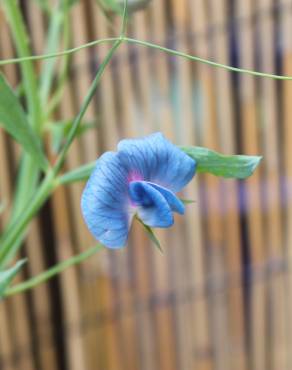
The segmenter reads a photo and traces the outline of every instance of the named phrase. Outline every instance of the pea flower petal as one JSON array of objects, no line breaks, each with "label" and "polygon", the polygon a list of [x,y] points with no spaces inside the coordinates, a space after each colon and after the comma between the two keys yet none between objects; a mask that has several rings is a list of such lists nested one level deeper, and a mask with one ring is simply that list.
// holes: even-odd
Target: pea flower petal
[{"label": "pea flower petal", "polygon": [[134,182],[129,183],[129,192],[131,200],[133,200],[137,207],[137,213],[140,219],[147,225],[151,227],[157,227],[164,228],[169,227],[174,223],[172,211],[167,201],[159,191],[158,191],[148,183],[143,181]]},{"label": "pea flower petal", "polygon": [[145,224],[151,227],[170,227],[173,223],[173,212],[184,214],[184,205],[174,194],[182,189],[194,176],[196,168],[196,162],[174,145],[164,138],[161,133],[156,133],[143,138],[122,140],[118,145],[118,151],[104,153],[97,161],[95,169],[91,175],[82,194],[81,207],[86,224],[94,237],[109,248],[120,248],[126,244],[133,216],[137,215]]},{"label": "pea flower petal", "polygon": [[122,162],[127,169],[135,168],[136,170],[143,179],[162,186],[174,192],[180,191],[193,177],[195,173],[196,165],[195,161],[170,142],[160,133],[156,133],[143,138],[122,140],[118,145],[118,149]]}]

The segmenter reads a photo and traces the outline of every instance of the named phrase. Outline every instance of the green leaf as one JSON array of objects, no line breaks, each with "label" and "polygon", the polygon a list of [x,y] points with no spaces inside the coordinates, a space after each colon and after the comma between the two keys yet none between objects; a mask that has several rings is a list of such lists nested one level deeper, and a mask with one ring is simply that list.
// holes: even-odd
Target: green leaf
[{"label": "green leaf", "polygon": [[157,248],[162,254],[164,253],[162,248],[158,239],[154,233],[153,229],[147,225],[143,223],[143,221],[136,216],[136,219],[141,223],[149,237],[149,238]]},{"label": "green leaf", "polygon": [[48,2],[48,0],[35,0],[35,2],[39,5],[42,10],[48,14],[52,13],[51,12],[51,8]]},{"label": "green leaf", "polygon": [[79,167],[59,177],[57,182],[60,184],[67,184],[79,181],[86,181],[89,177],[95,167],[96,163],[95,161],[88,164]]},{"label": "green leaf", "polygon": [[48,164],[47,160],[41,148],[39,139],[38,138],[27,121],[26,116],[16,96],[2,74],[0,74],[0,123],[14,139],[20,143],[27,152],[33,156],[33,158],[44,171],[47,168]]},{"label": "green leaf", "polygon": [[6,202],[2,201],[1,203],[0,201],[0,215],[3,213],[6,207]]},{"label": "green leaf", "polygon": [[21,259],[23,260],[18,261],[14,266],[9,269],[2,271],[0,271],[0,298],[2,297],[5,291],[8,287],[13,279],[17,274],[25,263],[26,263],[26,259]]},{"label": "green leaf", "polygon": [[255,170],[259,164],[262,158],[261,156],[233,155],[224,155],[216,152],[206,148],[192,146],[188,147],[183,146],[179,148],[184,151],[189,156],[197,161],[197,173],[210,173],[214,175],[219,176],[226,178],[244,179],[252,175]]},{"label": "green leaf", "polygon": [[186,205],[189,204],[196,203],[196,201],[192,200],[185,199],[179,198],[182,203]]},{"label": "green leaf", "polygon": [[[60,150],[64,140],[65,140],[72,126],[73,122],[73,120],[64,120],[66,121],[53,122],[48,125],[48,129],[51,133],[52,137],[52,149],[54,153],[58,153]],[[84,133],[90,129],[95,127],[96,126],[94,122],[83,122],[78,128],[76,136],[80,136]]]}]

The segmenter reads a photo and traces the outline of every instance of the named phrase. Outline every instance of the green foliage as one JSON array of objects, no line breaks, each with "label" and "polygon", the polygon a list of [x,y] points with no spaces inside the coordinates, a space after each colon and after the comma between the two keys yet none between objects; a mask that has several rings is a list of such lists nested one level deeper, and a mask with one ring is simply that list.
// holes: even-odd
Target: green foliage
[{"label": "green foliage", "polygon": [[197,161],[197,173],[210,173],[214,175],[226,178],[244,179],[252,175],[255,170],[259,164],[262,158],[261,156],[233,155],[225,155],[221,154],[209,149],[201,147],[196,147],[192,146],[186,147],[180,147],[181,151],[182,150],[191,157]]},{"label": "green foliage", "polygon": [[86,181],[89,177],[93,170],[96,164],[96,162],[93,162],[86,164],[66,173],[63,175],[59,177],[58,182],[60,184],[67,184],[82,181]]},{"label": "green foliage", "polygon": [[[98,4],[99,5],[107,12],[113,12],[122,15],[123,13],[124,4],[124,0],[96,0]],[[144,9],[150,4],[151,0],[128,0],[128,5],[127,9],[129,13]]]},{"label": "green foliage", "polygon": [[[48,129],[51,133],[52,137],[52,149],[54,153],[58,153],[60,151],[62,144],[68,135],[68,134],[72,127],[73,122],[73,118],[72,120],[68,120],[56,122],[52,123],[48,125]],[[76,137],[78,137],[89,130],[90,129],[95,127],[95,123],[93,122],[84,122],[79,126],[77,130]]]},{"label": "green foliage", "polygon": [[34,0],[40,7],[44,12],[50,14],[51,10],[48,0]]},{"label": "green foliage", "polygon": [[0,271],[0,300],[2,298],[5,291],[8,287],[13,279],[17,274],[20,270],[26,261],[25,259],[18,261],[14,266],[6,270],[2,271]]},{"label": "green foliage", "polygon": [[142,220],[137,217],[136,218],[143,227],[147,234],[149,238],[157,249],[162,253],[164,253],[160,243],[158,239],[154,233],[153,229],[147,225],[142,222]]},{"label": "green foliage", "polygon": [[6,207],[6,203],[3,201],[1,202],[0,203],[0,215],[3,213]]},{"label": "green foliage", "polygon": [[16,96],[4,77],[0,73],[0,123],[15,140],[19,142],[26,151],[33,156],[34,159],[42,169],[46,169],[48,164],[43,152],[38,138],[32,129],[28,122],[25,114]]},{"label": "green foliage", "polygon": [[86,181],[89,177],[93,170],[96,164],[96,162],[92,162],[87,164],[86,164],[75,169],[59,177],[58,182],[60,184],[67,184],[82,181]]},{"label": "green foliage", "polygon": [[186,205],[191,204],[196,202],[197,201],[185,199],[179,198],[184,205]]}]

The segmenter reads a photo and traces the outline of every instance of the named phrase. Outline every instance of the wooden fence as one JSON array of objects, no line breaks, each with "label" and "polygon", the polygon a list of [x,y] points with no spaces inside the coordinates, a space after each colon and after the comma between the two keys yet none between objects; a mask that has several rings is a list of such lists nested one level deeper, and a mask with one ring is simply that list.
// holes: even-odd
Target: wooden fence
[{"label": "wooden fence", "polygon": [[[72,147],[65,167],[69,169],[93,160],[105,150],[114,150],[120,138],[141,136],[159,130],[175,143],[205,146],[226,153],[258,154],[265,156],[260,169],[247,181],[222,180],[209,175],[198,175],[184,193],[185,198],[194,199],[197,203],[187,206],[187,217],[177,217],[175,224],[170,230],[157,232],[164,250],[164,256],[150,245],[140,226],[134,224],[128,248],[116,251],[103,250],[82,265],[69,269],[60,276],[28,293],[9,298],[0,304],[0,370],[292,370],[292,275],[292,81],[283,82],[224,71],[135,45],[125,45],[119,50],[105,73],[93,104],[88,109],[86,120],[95,122],[96,129],[87,132]],[[149,8],[134,15],[129,26],[130,36],[234,66],[292,76],[292,0],[153,0]],[[22,255],[28,256],[29,261],[21,279],[35,275],[52,265],[95,244],[83,223],[80,211],[80,196],[84,183],[58,189],[31,226]],[[75,115],[107,47],[103,46],[83,50],[73,55],[70,75],[56,120],[70,119]],[[113,36],[113,30],[93,0],[82,0],[72,9],[71,24],[72,46],[77,46],[94,39]],[[0,197],[10,205],[14,187],[20,149],[0,130]],[[23,10],[31,35],[34,54],[42,54],[47,22],[34,0],[23,0]],[[4,16],[0,11],[0,59],[14,57],[14,49]],[[19,73],[14,64],[2,68],[12,85],[17,85]],[[0,221],[0,227],[8,220],[9,206]]]}]

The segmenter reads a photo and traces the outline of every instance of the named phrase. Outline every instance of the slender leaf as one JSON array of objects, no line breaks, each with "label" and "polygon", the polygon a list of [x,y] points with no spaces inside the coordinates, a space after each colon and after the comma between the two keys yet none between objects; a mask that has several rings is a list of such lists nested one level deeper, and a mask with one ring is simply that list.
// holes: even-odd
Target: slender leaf
[{"label": "slender leaf", "polygon": [[0,201],[0,215],[3,213],[6,207],[6,202],[2,201],[1,203]]},{"label": "slender leaf", "polygon": [[92,162],[90,163],[82,166],[63,175],[59,177],[58,182],[60,184],[67,184],[80,181],[86,181],[92,172],[96,164],[96,162]]},{"label": "slender leaf", "polygon": [[186,205],[194,203],[196,203],[196,201],[192,200],[185,199],[179,198],[182,203]]},{"label": "slender leaf", "polygon": [[49,14],[51,13],[51,8],[49,4],[48,0],[35,0],[35,1],[40,7],[43,11]]},{"label": "slender leaf", "polygon": [[0,123],[15,140],[19,142],[28,153],[31,154],[38,165],[43,169],[47,169],[47,161],[41,148],[39,139],[38,138],[27,121],[26,116],[16,96],[4,77],[0,73]]},{"label": "slender leaf", "polygon": [[[66,138],[72,126],[73,122],[73,120],[66,120],[64,121],[54,122],[48,125],[48,129],[51,133],[52,137],[52,149],[54,153],[58,153],[60,150],[62,146],[63,142]],[[78,128],[76,136],[78,137],[89,130],[90,129],[95,127],[95,123],[91,121],[92,122],[83,122]]]},{"label": "slender leaf", "polygon": [[201,147],[189,146],[191,147],[184,147],[183,145],[180,149],[197,161],[197,172],[202,173],[210,173],[214,175],[219,176],[226,178],[244,179],[252,175],[255,170],[259,164],[262,158],[261,156],[233,155],[225,155],[221,154],[209,149]]},{"label": "slender leaf", "polygon": [[5,291],[8,287],[13,279],[17,274],[20,270],[26,261],[27,260],[23,259],[19,261],[14,265],[14,266],[9,269],[2,271],[0,271],[0,298],[2,297]]},{"label": "slender leaf", "polygon": [[143,223],[143,221],[139,218],[137,216],[135,217],[144,228],[146,232],[149,237],[149,238],[157,248],[162,254],[164,253],[162,248],[158,239],[154,233],[153,229],[147,225]]}]

